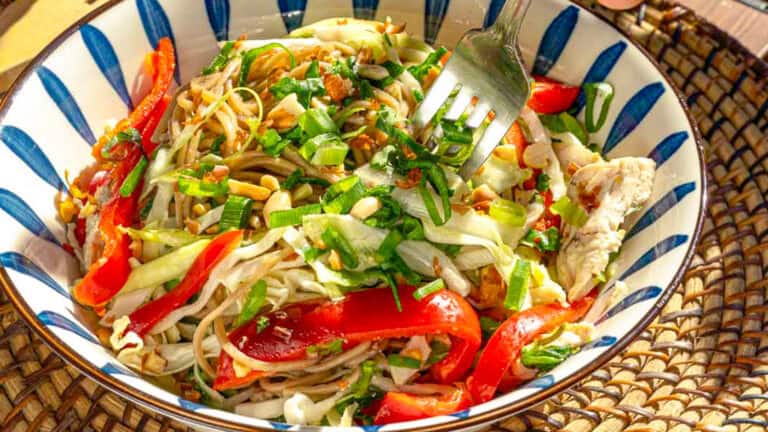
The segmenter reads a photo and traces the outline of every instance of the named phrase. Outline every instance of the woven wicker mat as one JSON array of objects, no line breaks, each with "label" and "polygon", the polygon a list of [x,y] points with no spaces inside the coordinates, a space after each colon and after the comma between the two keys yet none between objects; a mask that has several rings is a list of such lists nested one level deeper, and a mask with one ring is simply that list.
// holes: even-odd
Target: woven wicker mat
[{"label": "woven wicker mat", "polygon": [[[768,193],[768,68],[733,40],[682,7],[656,0],[638,13],[616,13],[595,9],[652,52],[686,96],[704,137],[711,198],[702,238],[691,268],[658,319],[620,355],[573,388],[529,411],[493,427],[493,431],[536,429],[576,431],[764,431],[768,429],[768,304],[768,280],[762,276],[768,261],[768,210],[764,194]],[[126,431],[181,431],[187,428],[106,391],[58,358],[20,321],[4,297],[0,301],[0,420],[1,431],[71,430]]]}]

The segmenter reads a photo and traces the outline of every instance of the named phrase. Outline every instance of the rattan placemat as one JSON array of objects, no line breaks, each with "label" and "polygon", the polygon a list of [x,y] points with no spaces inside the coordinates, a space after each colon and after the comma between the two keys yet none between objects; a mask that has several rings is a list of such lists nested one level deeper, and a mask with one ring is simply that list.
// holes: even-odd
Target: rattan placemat
[{"label": "rattan placemat", "polygon": [[[619,356],[573,388],[529,411],[495,426],[492,430],[593,431],[765,431],[768,427],[768,302],[768,279],[763,278],[768,259],[768,205],[764,196],[768,191],[768,66],[747,52],[740,44],[682,7],[656,0],[637,13],[615,13],[599,8],[594,9],[648,49],[684,93],[704,138],[711,196],[701,244],[686,277],[657,320]],[[0,431],[130,431],[181,431],[187,428],[108,392],[60,360],[18,318],[4,298],[0,298]]]}]

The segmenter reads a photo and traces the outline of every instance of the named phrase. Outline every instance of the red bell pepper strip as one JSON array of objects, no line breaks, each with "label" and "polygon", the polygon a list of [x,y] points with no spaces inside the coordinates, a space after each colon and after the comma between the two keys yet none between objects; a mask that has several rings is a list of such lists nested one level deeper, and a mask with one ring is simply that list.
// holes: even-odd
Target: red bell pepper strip
[{"label": "red bell pepper strip", "polygon": [[556,114],[564,111],[568,109],[573,105],[581,90],[580,86],[574,86],[563,84],[545,77],[538,76],[534,76],[535,81],[532,86],[532,93],[527,105],[536,112],[540,114]]},{"label": "red bell pepper strip", "polygon": [[154,71],[153,78],[153,85],[150,91],[128,117],[128,121],[130,126],[142,131],[144,127],[158,104],[164,99],[172,82],[175,69],[175,54],[173,44],[169,38],[165,37],[158,41],[157,49],[153,54]]},{"label": "red bell pepper strip", "polygon": [[154,142],[151,139],[170,102],[170,96],[165,95],[156,106],[148,118],[141,134],[142,138],[142,146],[144,150],[144,154],[151,157],[159,144]]},{"label": "red bell pepper strip", "polygon": [[184,305],[191,297],[200,292],[203,286],[208,279],[213,268],[225,257],[240,245],[243,237],[243,230],[232,230],[219,235],[211,241],[197,257],[181,282],[164,295],[144,305],[129,315],[130,323],[128,329],[142,337],[148,333],[156,324],[176,309]]},{"label": "red bell pepper strip", "polygon": [[99,306],[110,300],[120,289],[127,279],[131,269],[128,261],[131,255],[129,248],[130,240],[125,234],[120,232],[118,227],[131,225],[135,216],[140,187],[129,197],[122,197],[119,192],[120,187],[125,179],[142,155],[135,147],[124,160],[120,161],[109,173],[111,183],[112,197],[101,209],[99,213],[99,234],[104,245],[100,258],[90,266],[86,275],[74,288],[73,295],[78,302],[87,306]]},{"label": "red bell pepper strip", "polygon": [[[519,358],[523,347],[532,342],[538,337],[556,329],[562,324],[576,321],[584,315],[594,301],[596,291],[566,306],[556,303],[535,306],[514,315],[507,319],[494,333],[483,350],[472,374],[466,381],[474,403],[482,403],[492,399],[506,374],[512,374],[511,367]],[[508,385],[513,376],[507,376],[505,380]]]},{"label": "red bell pepper strip", "polygon": [[[460,296],[447,290],[441,290],[419,301],[413,298],[414,286],[399,286],[402,312],[398,311],[389,288],[371,289],[349,293],[342,301],[305,302],[293,304],[267,315],[270,324],[259,333],[256,319],[230,332],[229,340],[246,355],[258,360],[272,362],[299,360],[307,357],[307,348],[313,345],[325,344],[341,338],[345,349],[363,342],[387,338],[409,337],[416,335],[445,334],[450,335],[453,342],[451,350],[445,358],[433,366],[433,370],[438,378],[450,381],[461,378],[471,365],[481,341],[479,321],[473,307]],[[244,379],[235,377],[228,354],[222,352],[214,388],[222,390],[247,384],[262,374],[258,370]],[[281,327],[280,331],[275,331],[275,327]]]},{"label": "red bell pepper strip", "polygon": [[377,425],[415,420],[434,416],[447,415],[469,408],[472,404],[469,393],[463,384],[459,384],[454,392],[439,396],[426,396],[397,392],[388,392],[381,401],[373,423]]},{"label": "red bell pepper strip", "polygon": [[[74,288],[73,295],[78,302],[87,306],[99,306],[111,300],[120,290],[129,276],[131,270],[128,261],[131,255],[129,248],[130,240],[126,234],[119,231],[118,226],[128,226],[133,222],[141,187],[137,187],[129,197],[120,196],[119,190],[124,180],[141,158],[142,152],[134,146],[128,152],[126,157],[114,165],[106,176],[111,183],[111,199],[99,210],[99,230],[104,246],[100,259],[91,265],[86,275]],[[149,142],[159,119],[152,126],[148,120],[155,119],[156,111],[162,103],[173,78],[175,66],[174,50],[170,39],[164,38],[159,41],[154,57],[156,63],[152,89],[131,114],[114,129],[113,134],[130,126],[143,131],[142,142]],[[93,153],[97,160],[101,160],[101,148],[111,137],[105,135],[93,149]]]}]

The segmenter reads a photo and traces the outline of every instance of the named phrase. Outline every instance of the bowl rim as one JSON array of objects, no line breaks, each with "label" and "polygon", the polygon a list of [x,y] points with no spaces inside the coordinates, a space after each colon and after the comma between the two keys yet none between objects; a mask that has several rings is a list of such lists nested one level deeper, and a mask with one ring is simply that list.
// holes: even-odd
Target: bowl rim
[{"label": "bowl rim", "polygon": [[[591,9],[571,0],[566,0],[570,3],[607,24],[644,56],[657,71],[670,89],[682,108],[693,136],[699,167],[701,194],[696,222],[689,244],[681,263],[670,282],[648,312],[629,330],[624,338],[618,340],[589,364],[565,377],[551,386],[521,400],[483,413],[437,424],[406,428],[400,430],[411,432],[442,431],[446,432],[484,424],[505,418],[534,406],[566,390],[598,369],[636,339],[657,316],[676,290],[691,263],[702,233],[708,199],[708,183],[702,137],[697,124],[682,93],[652,54],[615,24]],[[272,432],[278,429],[244,425],[169,403],[119,380],[104,372],[75,351],[39,321],[3,267],[0,263],[0,286],[25,323],[57,354],[82,373],[102,386],[135,403],[147,408],[157,408],[163,414],[199,426],[246,432],[257,431]],[[14,97],[42,63],[65,41],[80,28],[125,0],[109,0],[69,26],[44,47],[24,68],[0,100],[0,121],[4,119],[12,104]],[[306,429],[321,431],[323,427],[299,426],[299,431]]]}]

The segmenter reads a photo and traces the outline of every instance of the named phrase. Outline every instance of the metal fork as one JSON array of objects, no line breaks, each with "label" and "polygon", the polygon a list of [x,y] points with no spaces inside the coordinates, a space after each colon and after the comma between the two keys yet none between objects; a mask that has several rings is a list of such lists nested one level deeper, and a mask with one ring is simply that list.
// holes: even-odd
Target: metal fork
[{"label": "metal fork", "polygon": [[460,175],[465,179],[469,179],[491,154],[518,116],[528,100],[530,92],[530,83],[519,53],[517,38],[521,24],[531,0],[507,0],[495,23],[486,30],[471,30],[464,35],[412,118],[413,125],[418,132],[426,126],[457,86],[461,87],[444,117],[448,120],[456,120],[469,109],[473,98],[477,96],[477,104],[472,108],[465,125],[474,129],[481,125],[491,111],[494,116],[470,156],[460,169]]}]

